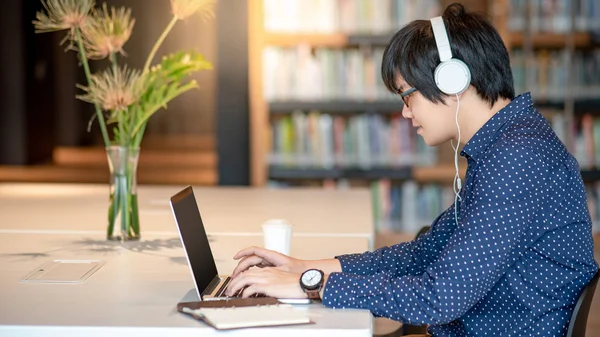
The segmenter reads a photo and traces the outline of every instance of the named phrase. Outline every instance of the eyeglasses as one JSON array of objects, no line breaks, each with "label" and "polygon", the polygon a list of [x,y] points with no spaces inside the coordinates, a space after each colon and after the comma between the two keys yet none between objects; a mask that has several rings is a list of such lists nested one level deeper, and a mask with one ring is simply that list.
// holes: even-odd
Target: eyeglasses
[{"label": "eyeglasses", "polygon": [[400,96],[407,108],[408,106],[409,108],[408,100],[408,96],[417,91],[417,89],[413,87],[405,91],[398,89],[397,92]]}]

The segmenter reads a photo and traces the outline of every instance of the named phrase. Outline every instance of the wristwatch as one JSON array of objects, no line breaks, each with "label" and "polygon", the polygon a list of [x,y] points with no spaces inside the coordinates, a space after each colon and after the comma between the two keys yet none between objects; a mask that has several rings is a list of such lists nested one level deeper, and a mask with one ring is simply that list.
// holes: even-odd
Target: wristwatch
[{"label": "wristwatch", "polygon": [[308,269],[301,275],[300,280],[300,285],[303,290],[307,295],[309,299],[322,300],[319,293],[323,285],[324,279],[324,275],[323,271],[316,269]]}]

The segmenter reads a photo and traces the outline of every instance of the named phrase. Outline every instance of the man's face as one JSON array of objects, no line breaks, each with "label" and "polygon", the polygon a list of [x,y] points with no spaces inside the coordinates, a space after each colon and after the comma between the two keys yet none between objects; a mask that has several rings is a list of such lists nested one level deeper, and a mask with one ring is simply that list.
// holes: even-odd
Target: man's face
[{"label": "man's face", "polygon": [[[427,145],[432,146],[436,146],[446,142],[457,137],[455,117],[456,107],[456,102],[450,99],[446,99],[447,104],[431,102],[421,95],[418,90],[404,98],[408,105],[405,104],[402,110],[403,117],[411,120],[413,126],[417,128],[417,134],[422,137]],[[396,88],[405,91],[412,87],[406,83],[402,77],[398,75],[396,79]]]}]

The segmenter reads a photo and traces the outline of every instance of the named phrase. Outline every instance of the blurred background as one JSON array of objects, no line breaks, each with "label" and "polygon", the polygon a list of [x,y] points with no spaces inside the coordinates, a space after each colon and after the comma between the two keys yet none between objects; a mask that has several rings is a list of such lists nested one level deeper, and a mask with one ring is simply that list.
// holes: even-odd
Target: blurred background
[{"label": "blurred background", "polygon": [[[454,171],[450,144],[429,149],[401,117],[402,101],[386,92],[379,75],[382,53],[392,34],[409,21],[437,16],[453,1],[437,0],[218,0],[215,20],[204,21],[194,16],[177,25],[157,55],[188,48],[201,52],[215,67],[196,76],[201,88],[182,95],[151,119],[142,146],[138,175],[139,184],[246,185],[279,188],[310,186],[317,188],[343,188],[366,187],[372,191],[374,220],[379,233],[414,233],[452,203],[451,183]],[[94,107],[74,98],[79,91],[74,85],[86,81],[75,54],[58,45],[65,33],[35,34],[32,21],[42,6],[38,0],[5,0],[0,2],[2,33],[0,40],[0,182],[14,181],[107,183],[109,172],[97,122],[87,131]],[[589,204],[597,232],[600,171],[600,44],[600,2],[596,0],[526,0],[466,1],[461,1],[469,11],[483,12],[494,23],[510,51],[517,94],[531,90],[535,102],[578,161],[588,188]],[[131,7],[136,22],[132,37],[125,46],[129,67],[141,68],[150,48],[171,17],[169,0],[107,0],[108,5]],[[102,69],[106,64],[95,62],[94,69]]]}]

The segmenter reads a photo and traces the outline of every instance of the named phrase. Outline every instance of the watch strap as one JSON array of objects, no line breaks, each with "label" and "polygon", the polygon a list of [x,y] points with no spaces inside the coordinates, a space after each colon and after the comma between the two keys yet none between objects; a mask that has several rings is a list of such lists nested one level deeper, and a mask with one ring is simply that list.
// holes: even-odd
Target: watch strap
[{"label": "watch strap", "polygon": [[311,290],[305,290],[305,292],[307,295],[308,299],[319,300],[321,300],[320,291],[320,287],[319,289]]}]

